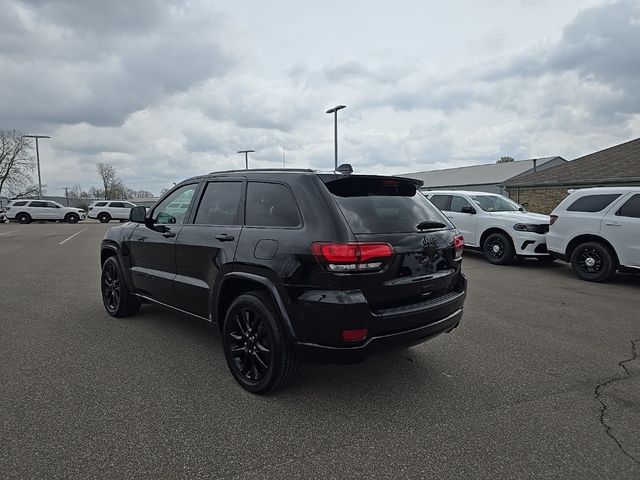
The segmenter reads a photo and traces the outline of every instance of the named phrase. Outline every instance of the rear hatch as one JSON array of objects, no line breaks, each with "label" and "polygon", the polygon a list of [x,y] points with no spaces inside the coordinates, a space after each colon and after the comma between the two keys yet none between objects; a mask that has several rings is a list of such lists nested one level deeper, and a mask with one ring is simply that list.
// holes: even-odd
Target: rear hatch
[{"label": "rear hatch", "polygon": [[380,244],[388,243],[392,248],[392,255],[382,261],[379,269],[350,273],[355,276],[373,314],[384,316],[399,315],[426,308],[430,303],[434,304],[448,296],[456,296],[460,287],[460,256],[462,252],[462,240],[458,232],[448,219],[417,190],[422,182],[396,177],[366,176],[353,175],[323,179],[345,218],[357,242]]}]

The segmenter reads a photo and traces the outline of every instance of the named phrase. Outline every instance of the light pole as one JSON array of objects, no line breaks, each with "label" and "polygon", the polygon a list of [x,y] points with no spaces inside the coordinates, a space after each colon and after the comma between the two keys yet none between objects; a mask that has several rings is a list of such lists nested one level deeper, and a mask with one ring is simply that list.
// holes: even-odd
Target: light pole
[{"label": "light pole", "polygon": [[69,200],[68,189],[71,187],[64,187],[66,200],[67,208],[69,205]]},{"label": "light pole", "polygon": [[39,148],[39,144],[38,142],[39,138],[51,138],[50,136],[40,135],[23,135],[22,138],[35,138],[36,148],[37,159],[38,179],[39,188],[38,191],[38,198],[41,199],[42,193],[41,175],[40,171]]},{"label": "light pole", "polygon": [[334,113],[334,146],[335,160],[334,171],[336,171],[338,166],[338,150],[337,127],[337,114],[339,110],[346,108],[346,105],[338,105],[326,111],[329,114]]},{"label": "light pole", "polygon": [[253,153],[256,151],[254,150],[242,150],[237,152],[238,153],[244,153],[245,155],[245,169],[248,170],[248,153]]}]

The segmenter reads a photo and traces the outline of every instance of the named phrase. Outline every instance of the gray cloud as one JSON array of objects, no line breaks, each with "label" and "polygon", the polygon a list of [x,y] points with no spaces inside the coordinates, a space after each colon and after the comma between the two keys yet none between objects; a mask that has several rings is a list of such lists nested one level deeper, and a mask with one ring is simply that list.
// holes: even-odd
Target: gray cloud
[{"label": "gray cloud", "polygon": [[[21,56],[16,56],[16,49],[6,52],[19,41],[13,41],[0,52],[0,89],[13,95],[0,97],[0,120],[60,123],[86,122],[98,126],[122,124],[129,114],[148,107],[166,96],[185,90],[204,80],[224,76],[236,62],[235,56],[228,51],[221,35],[223,28],[220,16],[212,12],[191,10],[188,4],[164,9],[154,2],[141,3],[120,1],[89,4],[70,2],[34,2],[32,11],[23,5],[8,4],[9,17],[21,21],[21,26],[5,36],[18,39],[23,48]],[[140,29],[132,24],[138,18]],[[155,9],[164,13],[155,15]]]}]

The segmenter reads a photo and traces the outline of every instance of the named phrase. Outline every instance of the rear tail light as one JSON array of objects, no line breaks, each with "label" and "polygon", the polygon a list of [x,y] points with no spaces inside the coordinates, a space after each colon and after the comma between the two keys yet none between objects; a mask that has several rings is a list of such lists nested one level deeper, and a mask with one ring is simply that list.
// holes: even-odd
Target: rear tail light
[{"label": "rear tail light", "polygon": [[393,247],[387,243],[376,243],[354,242],[339,243],[333,242],[313,242],[311,246],[312,253],[321,264],[326,266],[329,271],[336,272],[350,272],[373,271],[381,269],[387,260],[394,255]]},{"label": "rear tail light", "polygon": [[555,225],[553,224],[557,221],[558,217],[557,215],[551,215],[550,218],[550,225]]},{"label": "rear tail light", "polygon": [[90,206],[89,205],[88,210],[92,210],[93,208],[94,207]]},{"label": "rear tail light", "polygon": [[343,341],[358,341],[362,340],[366,338],[368,334],[368,329],[356,329],[354,330],[343,330],[342,335]]},{"label": "rear tail light", "polygon": [[454,259],[458,259],[461,258],[464,248],[464,239],[462,235],[457,233],[454,237],[453,241],[454,253]]}]

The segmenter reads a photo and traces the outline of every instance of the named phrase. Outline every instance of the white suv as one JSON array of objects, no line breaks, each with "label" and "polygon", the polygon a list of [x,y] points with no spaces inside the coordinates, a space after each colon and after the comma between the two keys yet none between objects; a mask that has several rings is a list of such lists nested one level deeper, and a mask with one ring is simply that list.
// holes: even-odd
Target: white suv
[{"label": "white suv", "polygon": [[605,188],[591,188],[575,190],[556,207],[551,215],[551,225],[547,240],[549,252],[554,256],[571,263],[573,269],[579,277],[587,281],[602,282],[607,280],[616,270],[640,273],[640,187],[609,187]]},{"label": "white suv", "polygon": [[462,234],[466,246],[480,248],[491,263],[503,265],[511,263],[516,257],[535,257],[543,261],[554,260],[547,253],[546,240],[545,236],[549,228],[549,216],[527,212],[523,207],[505,196],[483,192],[465,191],[439,191],[423,191],[427,198],[446,215]]},{"label": "white suv", "polygon": [[34,220],[64,221],[70,223],[76,223],[85,218],[86,214],[83,209],[72,207],[66,207],[54,201],[36,200],[13,200],[8,205],[6,209],[6,215],[8,219],[17,221],[20,223],[27,224]]},{"label": "white suv", "polygon": [[115,201],[94,201],[89,207],[88,217],[91,218],[97,219],[102,223],[107,223],[113,219],[124,221],[129,220],[130,209],[136,206],[135,204],[122,200]]}]

